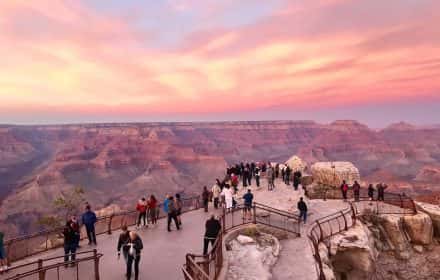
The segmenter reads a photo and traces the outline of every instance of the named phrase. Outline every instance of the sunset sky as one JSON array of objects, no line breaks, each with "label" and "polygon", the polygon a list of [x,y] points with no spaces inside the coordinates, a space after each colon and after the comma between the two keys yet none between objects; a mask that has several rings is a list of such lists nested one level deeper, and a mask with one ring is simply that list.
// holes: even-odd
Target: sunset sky
[{"label": "sunset sky", "polygon": [[69,1],[29,0],[0,0],[0,123],[56,123],[150,121],[181,121],[309,119],[325,122],[337,119],[357,119],[372,126],[379,126],[402,120],[420,124],[440,123],[440,1],[410,0],[307,0],[302,1],[264,0],[76,0]]}]

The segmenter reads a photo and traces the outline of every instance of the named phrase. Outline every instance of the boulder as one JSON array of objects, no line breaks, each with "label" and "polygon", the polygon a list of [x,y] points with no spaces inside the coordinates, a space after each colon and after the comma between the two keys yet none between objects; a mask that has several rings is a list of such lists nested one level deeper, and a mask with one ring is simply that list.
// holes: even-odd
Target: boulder
[{"label": "boulder", "polygon": [[403,217],[404,227],[411,240],[412,243],[420,245],[428,245],[432,242],[433,234],[433,228],[431,219],[427,213],[420,212],[415,215],[409,215]]},{"label": "boulder", "polygon": [[307,169],[307,163],[302,160],[302,159],[295,155],[296,156],[292,156],[289,160],[287,160],[285,164],[291,168],[295,173],[295,171],[299,171],[304,174]]},{"label": "boulder", "polygon": [[388,240],[391,244],[392,249],[394,249],[395,255],[398,259],[406,260],[410,258],[410,246],[408,238],[406,236],[403,226],[403,217],[399,215],[388,214],[386,215],[381,215],[378,217],[378,221],[384,231],[384,235],[386,236]]},{"label": "boulder", "polygon": [[242,245],[251,244],[255,243],[255,240],[252,238],[248,236],[243,235],[239,235],[237,238],[237,241]]},{"label": "boulder", "polygon": [[431,218],[434,234],[435,237],[440,238],[440,207],[436,205],[431,204],[427,203],[417,202],[416,203],[417,210],[426,213]]},{"label": "boulder", "polygon": [[311,168],[311,172],[314,180],[314,182],[330,186],[340,186],[344,179],[350,185],[354,183],[354,181],[360,181],[360,175],[359,171],[352,163],[348,162],[318,162],[313,164]]},{"label": "boulder", "polygon": [[344,232],[333,237],[330,241],[330,252],[332,265],[337,279],[341,279],[344,275],[347,279],[369,279],[368,276],[374,274],[376,270],[376,266],[375,265],[378,255],[374,245],[374,238],[368,228],[363,223],[357,223],[355,226]]}]

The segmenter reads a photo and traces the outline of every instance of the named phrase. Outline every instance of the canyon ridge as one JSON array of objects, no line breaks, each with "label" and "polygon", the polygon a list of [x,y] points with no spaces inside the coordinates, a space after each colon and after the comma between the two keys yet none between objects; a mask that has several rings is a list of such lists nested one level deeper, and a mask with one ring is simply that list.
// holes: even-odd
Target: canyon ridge
[{"label": "canyon ridge", "polygon": [[0,126],[0,229],[9,235],[24,234],[42,229],[37,222],[39,218],[53,212],[53,199],[78,185],[84,189],[87,200],[96,209],[117,205],[122,209],[133,209],[137,200],[143,196],[154,194],[160,198],[169,193],[199,194],[204,185],[211,186],[217,178],[222,178],[227,165],[243,161],[265,161],[284,162],[295,154],[309,164],[322,161],[350,161],[359,169],[363,183],[386,182],[389,186],[389,191],[404,192],[422,201],[438,203],[440,171],[440,126],[415,126],[404,123],[397,123],[383,129],[372,129],[356,121],[338,121],[328,124],[321,124],[310,121],[263,121],[257,122],[96,124],[78,125],[24,126]]}]

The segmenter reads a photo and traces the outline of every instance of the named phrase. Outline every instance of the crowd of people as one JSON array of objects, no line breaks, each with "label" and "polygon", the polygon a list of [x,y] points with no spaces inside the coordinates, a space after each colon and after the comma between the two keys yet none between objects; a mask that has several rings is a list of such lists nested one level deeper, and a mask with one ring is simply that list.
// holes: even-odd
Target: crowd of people
[{"label": "crowd of people", "polygon": [[[368,188],[367,189],[368,199],[371,201],[375,200],[379,201],[384,201],[385,199],[385,191],[388,187],[388,185],[383,183],[378,183],[374,188],[373,184],[369,184]],[[359,181],[354,181],[353,185],[350,187],[344,179],[340,187],[341,192],[343,200],[347,202],[348,196],[348,192],[349,190],[353,190],[353,195],[354,199],[356,202],[360,201],[361,185],[357,182]],[[376,200],[374,195],[377,190],[377,195]]]}]

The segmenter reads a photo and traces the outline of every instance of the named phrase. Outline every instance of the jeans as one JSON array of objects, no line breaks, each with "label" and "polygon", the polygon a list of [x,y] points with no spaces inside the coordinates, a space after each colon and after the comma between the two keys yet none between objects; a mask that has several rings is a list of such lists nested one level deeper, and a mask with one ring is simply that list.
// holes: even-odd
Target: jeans
[{"label": "jeans", "polygon": [[212,247],[213,246],[215,242],[216,238],[208,237],[207,238],[205,235],[204,240],[203,255],[207,255],[208,253],[208,248],[210,242]]},{"label": "jeans", "polygon": [[171,212],[173,213],[168,213],[168,224],[167,222],[168,227],[168,231],[171,231],[171,228],[170,228],[172,220],[174,220],[176,227],[179,231],[180,228],[179,227],[178,219],[177,221],[177,216],[175,212]]},{"label": "jeans", "polygon": [[135,280],[138,280],[139,276],[139,269],[140,255],[138,256],[130,256],[129,254],[127,261],[127,269],[126,273],[127,275],[127,279],[131,279],[132,270],[133,262],[134,264],[135,276]]},{"label": "jeans", "polygon": [[89,244],[93,243],[96,244],[96,238],[95,229],[94,225],[90,225],[92,226],[86,226],[86,230],[88,239],[89,240]]},{"label": "jeans", "polygon": [[141,220],[143,220],[143,224],[146,225],[147,225],[146,220],[146,212],[140,212],[138,217],[138,221],[137,226],[140,226],[141,224]]},{"label": "jeans", "polygon": [[214,204],[214,208],[217,209],[218,209],[219,202],[219,198],[217,196],[216,199],[215,197],[213,202]]},{"label": "jeans", "polygon": [[307,215],[307,211],[301,211],[300,209],[300,219],[305,223],[306,223]]},{"label": "jeans", "polygon": [[208,208],[209,200],[208,199],[204,199],[203,201],[204,209],[205,212],[208,212]]},{"label": "jeans", "polygon": [[255,176],[257,188],[258,187],[260,186],[260,176]]},{"label": "jeans", "polygon": [[76,257],[75,253],[76,253],[77,248],[78,244],[75,242],[70,243],[64,244],[64,253],[65,251],[64,261],[67,262],[69,261],[69,254],[71,254],[71,261],[75,261]]}]

